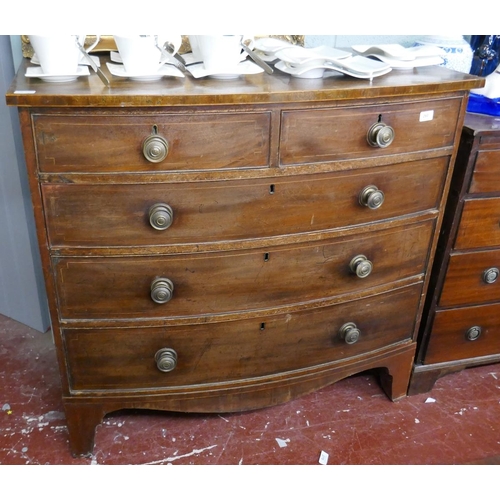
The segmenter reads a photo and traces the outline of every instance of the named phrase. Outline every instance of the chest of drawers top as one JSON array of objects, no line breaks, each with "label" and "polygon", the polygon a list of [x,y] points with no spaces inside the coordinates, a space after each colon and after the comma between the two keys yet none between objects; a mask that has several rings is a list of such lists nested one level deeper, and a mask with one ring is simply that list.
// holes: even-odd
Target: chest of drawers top
[{"label": "chest of drawers top", "polygon": [[[45,107],[118,107],[194,106],[232,104],[311,103],[315,101],[341,101],[353,99],[380,99],[386,97],[421,95],[431,96],[435,93],[462,91],[483,86],[483,79],[468,74],[453,72],[441,67],[429,67],[417,68],[411,71],[393,71],[372,81],[338,76],[322,79],[304,79],[294,78],[276,71],[271,76],[264,73],[230,80],[175,78],[143,83],[113,77],[108,74],[112,86],[106,88],[95,74],[72,82],[55,84],[24,77],[29,62],[24,60],[16,77],[6,95],[7,104],[16,106]],[[102,70],[106,72],[105,57],[101,57]]]}]

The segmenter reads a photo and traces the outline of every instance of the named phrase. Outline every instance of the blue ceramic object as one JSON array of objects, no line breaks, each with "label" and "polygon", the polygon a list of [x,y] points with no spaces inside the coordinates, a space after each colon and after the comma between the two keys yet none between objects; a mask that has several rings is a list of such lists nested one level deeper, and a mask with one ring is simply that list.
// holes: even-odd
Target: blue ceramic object
[{"label": "blue ceramic object", "polygon": [[486,76],[492,73],[500,64],[500,35],[472,35],[470,41],[471,46],[474,52],[470,73],[479,76]]}]

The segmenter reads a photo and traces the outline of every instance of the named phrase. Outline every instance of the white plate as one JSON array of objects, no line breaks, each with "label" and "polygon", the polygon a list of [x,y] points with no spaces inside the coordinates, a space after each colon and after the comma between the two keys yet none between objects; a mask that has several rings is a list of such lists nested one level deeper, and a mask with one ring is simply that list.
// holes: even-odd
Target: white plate
[{"label": "white plate", "polygon": [[[283,61],[280,61],[274,66],[278,69],[295,77],[308,78],[322,78],[320,70],[331,70],[357,78],[370,79],[389,73],[392,68],[388,65],[379,61],[371,60],[365,61],[366,58],[359,56],[334,62],[330,61],[326,61],[322,63],[313,62],[296,66],[287,64]],[[356,58],[361,57],[360,61]]]},{"label": "white plate", "polygon": [[180,70],[173,66],[169,64],[165,64],[159,68],[157,72],[153,74],[133,74],[127,73],[123,65],[121,64],[116,64],[107,62],[106,64],[111,74],[115,76],[126,78],[136,81],[156,81],[160,79],[165,76],[184,77],[184,74]]},{"label": "white plate", "polygon": [[202,63],[194,64],[186,67],[191,74],[194,78],[210,77],[217,79],[234,79],[240,76],[262,73],[264,70],[250,60],[245,60],[237,65],[236,67],[226,68],[216,72],[207,71]]},{"label": "white plate", "polygon": [[[40,64],[38,57],[35,52],[31,58],[30,61],[32,63],[38,65]],[[95,64],[99,67],[100,67],[100,60],[98,56],[91,55],[90,57],[91,57]],[[82,55],[80,60],[79,65],[89,65],[89,62],[85,59],[83,55]]]},{"label": "white plate", "polygon": [[267,56],[271,56],[275,54],[275,52],[286,47],[293,47],[294,45],[284,40],[268,37],[263,37],[255,40],[253,46],[254,49],[267,55]]},{"label": "white plate", "polygon": [[381,56],[380,59],[387,58],[396,59],[400,61],[411,61],[425,56],[425,58],[442,56],[446,55],[445,51],[441,48],[436,46],[415,46],[406,48],[398,44],[383,44],[374,46],[366,45],[356,45],[352,46],[352,49],[365,56]]},{"label": "white plate", "polygon": [[301,65],[297,67],[289,66],[286,62],[282,61],[278,61],[275,65],[275,69],[276,68],[283,72],[298,78],[311,79],[323,78],[326,69],[323,64],[317,65],[316,63]]},{"label": "white plate", "polygon": [[291,64],[303,64],[311,62],[334,61],[351,57],[352,53],[342,50],[325,46],[310,48],[306,48],[299,46],[293,46],[284,48],[276,52],[276,56],[281,60]]},{"label": "white plate", "polygon": [[380,55],[388,57],[396,58],[400,60],[411,60],[415,58],[415,55],[408,52],[406,48],[399,44],[382,44],[378,45],[353,45],[352,48],[355,51],[365,56],[376,55]]},{"label": "white plate", "polygon": [[419,57],[412,60],[401,60],[380,55],[369,56],[375,58],[388,64],[394,69],[412,69],[418,67],[437,65],[443,64],[443,58],[439,56]]},{"label": "white plate", "polygon": [[45,74],[40,66],[33,66],[28,68],[27,66],[25,76],[28,78],[39,78],[46,82],[57,83],[68,82],[76,80],[80,76],[90,76],[89,68],[86,66],[78,66],[77,73],[68,75],[61,75]]}]

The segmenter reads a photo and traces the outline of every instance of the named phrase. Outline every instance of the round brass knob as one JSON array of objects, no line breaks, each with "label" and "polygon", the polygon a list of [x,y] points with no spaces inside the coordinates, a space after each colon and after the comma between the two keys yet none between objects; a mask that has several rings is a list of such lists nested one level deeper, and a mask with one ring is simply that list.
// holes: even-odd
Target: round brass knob
[{"label": "round brass knob", "polygon": [[350,270],[360,278],[364,278],[370,275],[373,269],[373,265],[371,261],[368,260],[366,256],[362,255],[358,255],[352,259],[350,263]]},{"label": "round brass knob", "polygon": [[169,372],[174,370],[176,366],[177,362],[177,354],[175,350],[168,348],[162,348],[156,352],[155,356],[155,360],[158,370],[165,372]]},{"label": "round brass knob", "polygon": [[371,209],[378,209],[383,203],[385,198],[383,192],[373,185],[369,185],[364,188],[361,192],[359,196],[359,203],[363,206],[365,206]]},{"label": "round brass knob", "polygon": [[468,341],[472,341],[477,340],[480,336],[482,332],[482,330],[480,326],[474,326],[470,328],[469,328],[467,332],[466,333],[466,338]]},{"label": "round brass knob", "polygon": [[386,148],[393,142],[395,135],[394,129],[382,122],[377,122],[371,126],[368,132],[367,136],[367,140],[370,145],[374,147]]},{"label": "round brass knob", "polygon": [[357,327],[355,323],[349,322],[342,326],[339,330],[339,334],[342,339],[348,344],[354,344],[359,340],[361,332]]},{"label": "round brass knob", "polygon": [[500,272],[498,268],[494,267],[487,269],[483,272],[483,281],[488,284],[491,284],[497,281]]},{"label": "round brass knob", "polygon": [[151,297],[153,301],[159,304],[163,304],[168,302],[173,297],[174,286],[173,282],[169,279],[160,277],[155,279],[151,284]]},{"label": "round brass knob", "polygon": [[158,134],[152,134],[144,139],[142,146],[143,155],[147,160],[151,162],[156,163],[163,161],[166,157],[168,153],[169,149],[168,143],[165,138]]},{"label": "round brass knob", "polygon": [[173,219],[173,212],[172,208],[168,205],[164,203],[158,203],[150,207],[149,212],[149,220],[150,224],[154,229],[159,230],[164,230],[171,226]]}]

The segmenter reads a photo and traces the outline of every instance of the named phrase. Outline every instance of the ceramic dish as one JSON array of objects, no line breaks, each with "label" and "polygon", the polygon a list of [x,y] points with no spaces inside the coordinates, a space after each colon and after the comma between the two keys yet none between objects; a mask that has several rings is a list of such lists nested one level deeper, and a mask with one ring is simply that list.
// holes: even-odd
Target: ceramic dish
[{"label": "ceramic dish", "polygon": [[284,48],[276,52],[276,56],[281,60],[290,64],[303,64],[312,62],[335,61],[342,59],[350,58],[353,55],[349,52],[334,48],[325,46],[323,46],[312,48],[306,48],[298,46],[293,46],[291,47]]},{"label": "ceramic dish", "polygon": [[261,53],[265,54],[269,57],[274,56],[277,51],[284,48],[289,47],[294,47],[294,45],[284,40],[268,37],[257,39],[254,42],[253,48]]},{"label": "ceramic dish", "polygon": [[418,67],[437,65],[443,64],[443,58],[439,56],[419,57],[412,60],[401,60],[383,56],[381,55],[369,56],[390,65],[394,69],[412,69]]},{"label": "ceramic dish", "polygon": [[202,63],[194,64],[187,67],[187,69],[191,74],[195,78],[210,77],[216,79],[234,79],[240,76],[262,73],[264,70],[250,60],[246,60],[236,65],[238,66],[225,69],[215,72],[211,72],[207,70]]},{"label": "ceramic dish", "polygon": [[356,45],[352,46],[352,49],[362,55],[380,57],[381,60],[388,58],[392,60],[407,61],[412,61],[416,59],[424,57],[426,58],[443,56],[447,53],[441,48],[436,46],[415,46],[406,48],[398,44],[384,44],[375,46],[363,45]]},{"label": "ceramic dish", "polygon": [[41,79],[46,82],[55,83],[68,82],[76,80],[79,76],[89,76],[90,74],[88,66],[78,66],[77,73],[68,75],[61,75],[45,74],[40,66],[34,66],[32,67],[27,67],[26,70],[25,76],[29,78],[37,78]]},{"label": "ceramic dish", "polygon": [[374,46],[368,45],[353,45],[352,49],[360,54],[365,55],[363,56],[378,55],[394,58],[401,60],[411,60],[415,58],[415,55],[408,52],[406,48],[399,44],[383,44]]},{"label": "ceramic dish", "polygon": [[[30,61],[31,63],[36,65],[40,65],[40,63],[38,59],[38,57],[35,52],[31,58]],[[90,55],[93,61],[96,65],[96,66],[100,67],[100,60],[98,56]],[[89,63],[83,55],[82,55],[80,60],[79,65],[89,65]]]},{"label": "ceramic dish", "polygon": [[298,78],[321,78],[327,75],[326,70],[330,70],[329,76],[336,73],[340,73],[357,78],[366,79],[371,79],[388,73],[393,69],[389,66],[379,61],[373,61],[375,65],[365,61],[357,61],[353,64],[348,65],[343,63],[351,62],[350,58],[345,61],[338,61],[336,62],[326,61],[322,63],[312,62],[295,66],[280,60],[275,66],[279,70]]},{"label": "ceramic dish", "polygon": [[184,74],[180,70],[173,66],[169,64],[165,64],[159,68],[157,72],[153,74],[149,75],[139,74],[133,74],[127,73],[123,65],[119,64],[111,63],[107,62],[106,64],[109,70],[112,75],[124,78],[128,78],[135,81],[141,81],[143,82],[160,80],[162,77],[167,76],[179,77],[184,78]]}]

